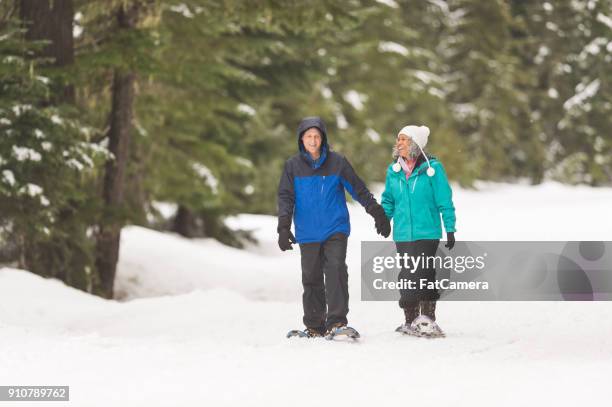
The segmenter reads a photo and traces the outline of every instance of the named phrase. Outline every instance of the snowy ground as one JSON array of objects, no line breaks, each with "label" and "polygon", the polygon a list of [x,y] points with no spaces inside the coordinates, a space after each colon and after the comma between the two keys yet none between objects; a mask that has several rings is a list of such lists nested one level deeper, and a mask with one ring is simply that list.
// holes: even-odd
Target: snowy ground
[{"label": "snowy ground", "polygon": [[[71,402],[52,404],[80,406],[309,405],[332,403],[431,405],[573,405],[609,401],[609,378],[612,373],[612,303],[521,303],[442,302],[439,306],[439,321],[449,337],[440,341],[397,336],[393,331],[403,318],[395,303],[366,303],[359,300],[359,241],[377,240],[372,221],[360,207],[350,207],[353,231],[349,244],[348,259],[352,299],[349,321],[363,333],[359,343],[328,342],[323,340],[288,340],[283,337],[288,329],[301,326],[299,250],[282,254],[276,247],[275,218],[246,214],[230,220],[231,227],[252,228],[262,244],[243,250],[231,249],[211,240],[192,241],[136,227],[124,229],[117,284],[120,301],[105,301],[24,271],[0,269],[0,385],[70,385]],[[538,186],[483,184],[478,192],[455,188],[459,240],[611,240],[612,218],[607,215],[612,199],[612,189],[561,186],[553,183]]]}]

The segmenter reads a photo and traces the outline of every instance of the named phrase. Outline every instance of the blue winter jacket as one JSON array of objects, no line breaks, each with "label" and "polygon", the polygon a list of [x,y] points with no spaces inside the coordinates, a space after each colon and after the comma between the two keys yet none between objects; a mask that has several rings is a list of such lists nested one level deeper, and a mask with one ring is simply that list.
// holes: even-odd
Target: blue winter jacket
[{"label": "blue winter jacket", "polygon": [[[330,150],[327,140],[327,135],[324,122],[318,117],[304,118],[298,127],[298,145],[299,153],[287,160],[280,181],[278,191],[278,205],[279,229],[283,227],[290,228],[292,216],[295,227],[295,236],[298,243],[323,242],[336,233],[350,234],[350,221],[345,195],[345,190],[349,192],[354,199],[367,208],[376,201],[364,183],[357,175],[348,161],[344,156]],[[304,132],[313,127],[319,129],[322,135],[321,157],[316,161],[305,151],[301,138]]]}]

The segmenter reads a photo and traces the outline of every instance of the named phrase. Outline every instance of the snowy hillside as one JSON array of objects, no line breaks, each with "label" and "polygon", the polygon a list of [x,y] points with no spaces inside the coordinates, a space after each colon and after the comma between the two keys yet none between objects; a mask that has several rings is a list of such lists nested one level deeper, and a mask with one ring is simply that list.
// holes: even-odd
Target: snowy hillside
[{"label": "snowy hillside", "polygon": [[[92,406],[299,405],[354,403],[361,405],[454,405],[487,406],[605,404],[610,397],[607,388],[612,368],[612,303],[444,302],[439,305],[439,321],[449,338],[431,341],[399,336],[393,331],[403,318],[397,304],[359,301],[359,241],[378,240],[371,218],[359,207],[351,206],[352,234],[347,258],[351,298],[349,322],[363,333],[359,343],[328,342],[324,340],[288,340],[283,337],[288,329],[301,327],[301,290],[298,249],[282,254],[276,246],[276,218],[245,214],[228,220],[230,227],[252,229],[261,244],[240,251],[208,239],[190,240],[137,227],[125,227],[116,286],[120,301],[106,301],[21,270],[0,269],[0,384],[70,385],[71,402],[52,405]],[[612,217],[606,215],[612,201],[611,188],[571,187],[550,183],[539,186],[482,184],[480,192],[455,188],[458,240],[612,240]]]}]

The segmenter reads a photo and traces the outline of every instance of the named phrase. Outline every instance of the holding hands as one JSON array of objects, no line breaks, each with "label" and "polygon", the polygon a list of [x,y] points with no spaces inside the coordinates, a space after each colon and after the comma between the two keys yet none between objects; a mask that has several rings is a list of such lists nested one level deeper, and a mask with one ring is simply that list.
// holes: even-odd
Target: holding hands
[{"label": "holding hands", "polygon": [[383,208],[378,203],[374,202],[365,211],[374,218],[376,230],[378,234],[386,238],[390,235],[391,229],[390,222],[385,213]]}]

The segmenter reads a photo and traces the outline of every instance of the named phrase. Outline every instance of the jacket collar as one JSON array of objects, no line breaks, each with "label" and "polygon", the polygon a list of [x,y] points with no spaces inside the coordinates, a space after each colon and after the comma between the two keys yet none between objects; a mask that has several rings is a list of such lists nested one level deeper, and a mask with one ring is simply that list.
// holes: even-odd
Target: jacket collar
[{"label": "jacket collar", "polygon": [[306,162],[310,167],[316,170],[322,166],[326,160],[328,153],[328,148],[326,144],[321,145],[321,155],[317,160],[313,160],[309,153],[303,149],[300,154]]},{"label": "jacket collar", "polygon": [[[415,165],[409,179],[419,175],[427,170],[428,166],[427,161],[423,155],[424,154],[420,154],[417,158]],[[431,155],[426,156],[429,158],[430,162],[433,160],[436,160],[436,157]],[[406,182],[407,182],[405,176],[399,177]],[[402,170],[400,172],[395,174],[400,174],[401,172],[402,176],[403,174]]]}]

